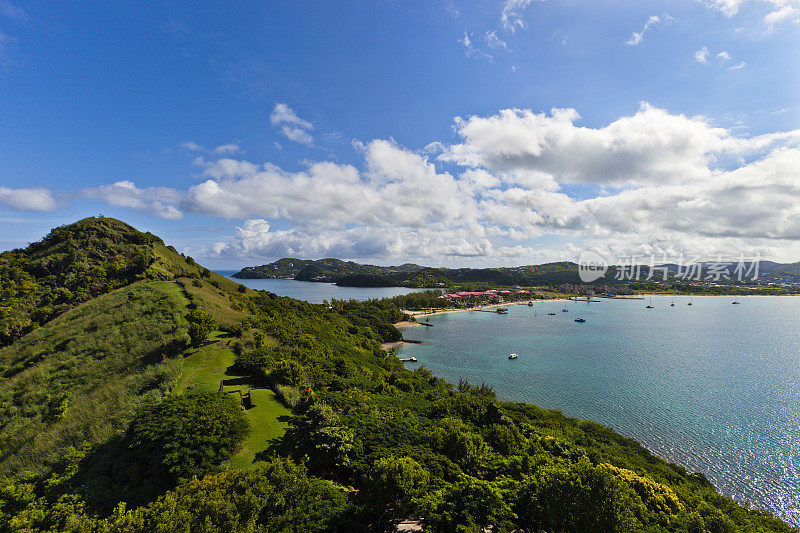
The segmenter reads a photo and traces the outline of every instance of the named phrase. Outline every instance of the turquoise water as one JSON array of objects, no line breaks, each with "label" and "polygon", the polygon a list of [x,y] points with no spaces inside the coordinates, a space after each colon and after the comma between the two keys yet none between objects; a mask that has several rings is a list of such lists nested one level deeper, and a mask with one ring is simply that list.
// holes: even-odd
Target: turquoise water
[{"label": "turquoise water", "polygon": [[[474,383],[487,382],[504,399],[529,402],[558,409],[571,416],[598,421],[638,441],[659,456],[706,475],[724,494],[769,510],[790,523],[800,526],[800,297],[740,297],[741,305],[732,305],[733,297],[696,297],[688,307],[689,298],[652,297],[653,309],[646,309],[647,300],[603,300],[599,303],[568,302],[569,313],[562,313],[565,302],[538,302],[532,307],[514,304],[507,315],[479,312],[463,312],[429,317],[434,327],[414,327],[404,330],[404,336],[424,343],[402,346],[402,355],[418,357],[419,363],[407,363],[409,369],[423,364],[438,376],[454,382],[463,377]],[[509,352],[520,354],[517,360],[507,360]],[[586,323],[573,322],[576,317],[586,318]]]},{"label": "turquoise water", "polygon": [[325,300],[338,299],[353,299],[364,300],[376,298],[385,298],[417,291],[425,289],[412,289],[400,287],[381,287],[375,288],[341,287],[328,283],[309,282],[281,279],[237,279],[231,277],[236,271],[216,271],[216,272],[250,288],[257,290],[266,290],[282,296],[286,296],[314,303],[321,303]]}]

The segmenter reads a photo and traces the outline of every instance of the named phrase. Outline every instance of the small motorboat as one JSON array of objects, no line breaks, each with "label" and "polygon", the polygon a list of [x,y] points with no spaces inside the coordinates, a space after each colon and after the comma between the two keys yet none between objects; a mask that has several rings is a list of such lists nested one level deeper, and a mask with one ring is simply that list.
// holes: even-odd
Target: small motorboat
[{"label": "small motorboat", "polygon": [[509,361],[515,359],[519,357],[517,354],[513,353],[508,356]]},{"label": "small motorboat", "polygon": [[553,312],[549,312],[551,313],[548,313],[548,315],[554,316],[557,314]]},{"label": "small motorboat", "polygon": [[531,301],[530,301],[526,304],[530,307],[534,306],[533,305],[533,302]]},{"label": "small motorboat", "polygon": [[732,304],[736,305],[741,303],[738,301],[734,301],[733,300]]},{"label": "small motorboat", "polygon": [[497,308],[496,311],[497,314],[507,314],[508,312],[508,308],[504,308],[500,307],[502,308]]},{"label": "small motorboat", "polygon": [[585,319],[581,318],[577,318],[573,321],[577,322],[582,323],[586,322]]},{"label": "small motorboat", "polygon": [[403,362],[416,362],[418,361],[416,357],[410,357],[408,358],[401,358],[400,361]]},{"label": "small motorboat", "polygon": [[564,309],[560,310],[565,313],[568,312],[568,309],[564,308]]},{"label": "small motorboat", "polygon": [[672,307],[676,306],[675,305],[675,303],[673,302],[669,305]]}]

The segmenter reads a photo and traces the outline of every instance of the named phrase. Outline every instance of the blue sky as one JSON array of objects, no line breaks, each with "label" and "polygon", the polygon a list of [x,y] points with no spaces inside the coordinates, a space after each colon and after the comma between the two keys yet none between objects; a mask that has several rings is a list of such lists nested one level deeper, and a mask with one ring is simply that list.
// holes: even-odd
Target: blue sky
[{"label": "blue sky", "polygon": [[385,264],[410,260],[436,265],[524,264],[571,257],[586,246],[617,255],[643,252],[760,254],[782,260],[800,260],[800,154],[800,4],[797,0],[619,1],[503,0],[472,2],[240,2],[236,3],[122,2],[0,2],[0,250],[39,240],[51,227],[102,212],[153,232],[211,266],[235,268],[288,255],[310,257],[337,256]]}]

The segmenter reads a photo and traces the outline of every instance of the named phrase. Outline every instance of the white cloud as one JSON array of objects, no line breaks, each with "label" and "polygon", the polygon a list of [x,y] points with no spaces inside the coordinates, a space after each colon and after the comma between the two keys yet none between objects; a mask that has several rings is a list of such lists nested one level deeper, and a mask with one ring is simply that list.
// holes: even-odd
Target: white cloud
[{"label": "white cloud", "polygon": [[313,124],[301,118],[286,103],[277,103],[272,112],[270,118],[272,125],[278,127],[281,134],[295,142],[309,145],[313,143],[313,137],[309,132],[314,130]]},{"label": "white cloud", "polygon": [[139,188],[132,181],[122,180],[109,185],[105,185],[94,188],[87,189],[82,192],[84,196],[97,199],[109,205],[147,211],[159,217],[174,220],[182,219],[183,215],[176,205],[181,199],[182,195],[174,189],[163,187],[155,187]]},{"label": "white cloud", "polygon": [[774,11],[767,14],[763,17],[764,22],[767,26],[772,27],[777,24],[789,20],[796,20],[800,14],[800,10],[796,7],[787,4]]},{"label": "white cloud", "polygon": [[437,172],[433,164],[424,157],[404,149],[391,141],[375,140],[364,147],[365,169],[361,172],[353,166],[326,162],[311,162],[305,172],[287,172],[271,164],[259,166],[247,162],[225,159],[203,164],[206,181],[190,188],[184,204],[188,210],[219,216],[243,218],[251,217],[280,218],[295,224],[373,225],[392,224],[419,227],[431,220],[450,222],[469,215],[470,203],[463,204],[456,181],[450,174]]},{"label": "white cloud", "polygon": [[440,159],[472,167],[483,167],[493,172],[535,171],[551,175],[559,183],[595,183],[613,185],[684,180],[707,176],[710,172],[709,165],[717,154],[739,153],[749,145],[747,141],[733,137],[727,130],[712,126],[705,118],[676,115],[644,104],[635,115],[621,118],[601,128],[593,129],[574,125],[579,116],[575,109],[553,109],[550,115],[534,113],[530,110],[508,109],[488,117],[457,118],[455,127],[464,142],[451,145]]},{"label": "white cloud", "polygon": [[465,31],[463,37],[457,41],[464,46],[466,56],[472,58],[485,59],[491,62],[494,60],[494,57],[488,53],[475,46],[470,34]]},{"label": "white cloud", "polygon": [[744,137],[701,117],[689,117],[642,104],[638,112],[595,127],[582,125],[575,109],[555,109],[546,114],[522,109],[501,110],[493,115],[454,120],[458,141],[448,145],[438,143],[416,153],[391,140],[353,141],[363,160],[355,165],[310,160],[299,172],[235,158],[196,159],[205,180],[184,191],[155,187],[139,188],[127,180],[85,192],[110,204],[145,210],[174,219],[186,212],[241,220],[231,240],[200,249],[195,255],[266,259],[281,256],[323,257],[328,256],[379,261],[414,260],[430,264],[515,264],[575,258],[565,255],[587,244],[622,254],[640,250],[668,250],[681,252],[756,251],[785,257],[800,253],[800,201],[800,130]]},{"label": "white cloud", "polygon": [[706,2],[706,6],[719,11],[728,17],[732,17],[738,14],[741,7],[746,4],[752,4],[762,6],[766,6],[769,10],[763,17],[762,21],[766,25],[768,30],[773,29],[776,24],[788,21],[796,21],[800,20],[800,0],[711,0]]},{"label": "white cloud", "polygon": [[658,23],[668,23],[676,20],[672,16],[665,12],[661,17],[654,15],[648,18],[640,32],[633,32],[631,38],[625,43],[629,46],[636,46],[641,43],[646,32],[654,25]]},{"label": "white cloud", "polygon": [[504,29],[512,33],[527,28],[527,23],[522,15],[526,8],[532,4],[534,0],[506,0],[503,5],[501,16],[501,24]]},{"label": "white cloud", "polygon": [[730,64],[733,59],[729,53],[725,49],[719,53],[715,55],[718,58],[721,65],[728,70],[733,71],[743,69],[746,65],[745,60],[735,64]]},{"label": "white cloud", "polygon": [[[746,66],[746,61],[741,61],[732,65],[733,58],[727,50],[723,50],[714,55],[718,62],[719,66],[730,71],[740,70]],[[697,62],[705,65],[709,64],[709,58],[711,54],[708,48],[704,46],[694,54],[694,57]]]},{"label": "white cloud", "polygon": [[694,57],[697,62],[703,64],[708,64],[709,51],[707,47],[703,46],[701,49],[694,53]]},{"label": "white cloud", "polygon": [[485,40],[487,45],[490,48],[496,49],[501,48],[508,51],[508,47],[507,42],[499,38],[495,29],[491,31],[487,31],[485,35]]},{"label": "white cloud", "polygon": [[186,141],[180,144],[181,147],[193,152],[197,152],[205,150],[202,146],[193,141]]},{"label": "white cloud", "polygon": [[241,147],[237,144],[226,144],[218,146],[214,149],[214,154],[234,154],[242,152]]},{"label": "white cloud", "polygon": [[739,10],[740,5],[744,3],[747,0],[711,0],[707,2],[708,6],[717,10],[729,17],[731,17],[737,14]]},{"label": "white cloud", "polygon": [[47,189],[39,187],[14,189],[0,186],[0,203],[16,210],[47,211],[53,211],[57,208],[57,203],[52,192]]}]

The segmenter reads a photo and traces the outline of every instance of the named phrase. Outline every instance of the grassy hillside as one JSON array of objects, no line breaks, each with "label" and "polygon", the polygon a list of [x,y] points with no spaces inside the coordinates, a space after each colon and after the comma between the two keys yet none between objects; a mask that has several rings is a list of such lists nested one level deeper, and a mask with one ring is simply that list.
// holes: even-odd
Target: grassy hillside
[{"label": "grassy hillside", "polygon": [[[156,241],[142,245],[152,260],[142,272],[82,302],[77,302],[0,350],[0,406],[0,531],[381,531],[400,518],[421,517],[429,531],[642,531],[792,531],[766,512],[750,510],[717,493],[704,477],[658,459],[635,442],[599,425],[528,405],[499,402],[490,387],[445,383],[423,368],[411,372],[379,345],[400,335],[391,324],[404,317],[394,301],[336,302],[327,307],[253,291],[211,273]],[[141,238],[116,221],[96,219],[81,226],[126,229],[128,243]]]},{"label": "grassy hillside", "polygon": [[104,295],[74,308],[7,347],[0,349],[0,368],[4,375],[0,389],[0,475],[7,475],[25,469],[40,470],[57,459],[66,447],[87,441],[95,443],[102,442],[126,428],[133,414],[142,404],[158,402],[171,388],[180,368],[180,354],[186,332],[186,322],[183,317],[186,301],[170,282],[137,282],[129,287]]},{"label": "grassy hillside", "polygon": [[141,280],[170,280],[183,276],[196,276],[205,270],[164,245],[160,238],[148,233],[143,233],[118,220],[102,217],[85,219],[70,225],[53,229],[42,241],[32,244],[26,249],[0,253],[0,346],[8,344],[65,312],[100,295]]},{"label": "grassy hillside", "polygon": [[28,249],[0,255],[6,270],[0,284],[8,288],[12,261],[16,278],[33,280],[24,293],[5,292],[6,330],[22,336],[12,344],[0,348],[0,476],[22,471],[44,472],[56,462],[68,446],[102,443],[124,431],[135,413],[145,405],[155,404],[175,389],[189,341],[187,309],[198,308],[210,314],[221,328],[240,322],[246,314],[246,292],[240,292],[239,285],[213,273],[166,246],[156,237],[140,232],[116,219],[92,218],[53,230],[42,242],[32,244]]}]

